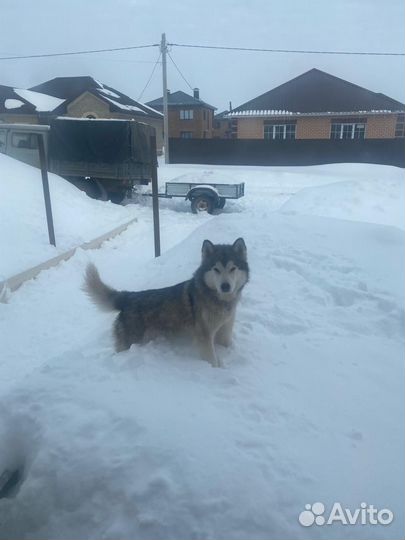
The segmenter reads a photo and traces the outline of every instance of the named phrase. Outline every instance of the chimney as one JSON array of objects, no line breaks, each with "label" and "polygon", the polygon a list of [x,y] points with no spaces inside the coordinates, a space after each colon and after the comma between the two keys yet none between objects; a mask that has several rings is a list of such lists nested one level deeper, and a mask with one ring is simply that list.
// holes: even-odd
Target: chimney
[{"label": "chimney", "polygon": [[199,88],[194,88],[193,93],[195,99],[199,99]]},{"label": "chimney", "polygon": [[232,112],[232,103],[230,100],[229,105],[229,112]]}]

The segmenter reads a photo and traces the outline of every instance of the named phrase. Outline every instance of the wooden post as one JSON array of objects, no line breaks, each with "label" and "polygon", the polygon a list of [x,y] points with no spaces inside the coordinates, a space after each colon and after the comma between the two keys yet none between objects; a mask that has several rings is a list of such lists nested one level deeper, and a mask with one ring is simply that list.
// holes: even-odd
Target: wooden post
[{"label": "wooden post", "polygon": [[49,240],[50,244],[56,246],[54,230],[52,212],[50,196],[47,165],[47,161],[45,151],[44,138],[43,134],[37,134],[38,146],[41,172],[43,189],[45,205]]},{"label": "wooden post", "polygon": [[162,56],[162,68],[163,90],[163,103],[164,125],[164,141],[165,161],[166,165],[170,163],[169,135],[168,101],[167,78],[167,62],[166,58],[167,50],[166,34],[162,33],[161,42],[160,48]]},{"label": "wooden post", "polygon": [[154,233],[154,237],[155,257],[159,257],[161,255],[160,246],[160,232],[159,209],[158,187],[157,164],[157,156],[156,139],[156,135],[152,135],[150,138],[150,146],[152,162],[151,164],[152,170],[152,197],[153,215]]}]

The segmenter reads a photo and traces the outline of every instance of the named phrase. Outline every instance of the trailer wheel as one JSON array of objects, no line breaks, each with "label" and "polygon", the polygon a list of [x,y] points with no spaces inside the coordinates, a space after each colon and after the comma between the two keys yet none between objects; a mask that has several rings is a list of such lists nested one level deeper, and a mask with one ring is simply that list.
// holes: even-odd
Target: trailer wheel
[{"label": "trailer wheel", "polygon": [[221,196],[218,200],[217,204],[217,208],[222,209],[224,208],[226,202],[226,198],[222,197]]},{"label": "trailer wheel", "polygon": [[197,213],[205,211],[211,214],[215,206],[213,198],[207,195],[199,195],[191,200],[191,208],[193,213]]}]

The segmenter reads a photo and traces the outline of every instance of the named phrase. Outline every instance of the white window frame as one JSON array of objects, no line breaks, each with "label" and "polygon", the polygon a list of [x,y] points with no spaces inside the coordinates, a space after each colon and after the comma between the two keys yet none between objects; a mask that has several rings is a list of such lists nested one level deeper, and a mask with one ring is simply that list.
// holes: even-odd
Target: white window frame
[{"label": "white window frame", "polygon": [[[330,139],[331,139],[334,140],[354,140],[355,138],[356,127],[358,126],[362,126],[363,128],[363,137],[359,138],[357,138],[358,140],[366,138],[365,137],[365,133],[366,125],[365,123],[357,122],[334,122],[331,124],[331,128]],[[332,138],[332,136],[333,126],[337,126],[335,125],[340,126],[340,130],[339,137],[333,137],[333,139]],[[343,135],[345,126],[346,127],[350,127],[351,129],[351,136],[349,137],[344,138]]]},{"label": "white window frame", "polygon": [[194,118],[194,110],[192,109],[181,109],[180,112],[180,120],[193,120]]},{"label": "white window frame", "polygon": [[[296,125],[291,123],[289,124],[265,124],[263,129],[264,129],[263,133],[264,139],[269,140],[293,140],[296,138],[295,135],[295,131]],[[294,126],[294,137],[292,138],[288,138],[286,137],[287,133],[287,126]],[[276,132],[276,128],[282,128],[283,135],[280,139],[275,137]],[[271,130],[271,137],[266,136],[266,131],[269,131],[269,128],[273,128]]]}]

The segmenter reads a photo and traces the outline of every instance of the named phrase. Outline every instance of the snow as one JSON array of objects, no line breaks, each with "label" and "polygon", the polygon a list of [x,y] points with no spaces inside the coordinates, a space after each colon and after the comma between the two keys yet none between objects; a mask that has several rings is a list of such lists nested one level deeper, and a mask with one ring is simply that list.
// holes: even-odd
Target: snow
[{"label": "snow", "polygon": [[99,90],[99,93],[111,96],[112,97],[119,98],[121,97],[117,94],[107,89],[103,88]]},{"label": "snow", "polygon": [[[2,233],[0,237],[0,280],[3,280],[81,244],[105,233],[135,217],[133,211],[128,207],[119,207],[113,204],[90,200],[86,194],[56,175],[49,173],[49,180],[52,209],[57,247],[55,248],[49,244],[41,176],[40,170],[0,153],[0,169],[1,173],[0,192],[0,221]],[[66,207],[75,209],[75,219],[66,211]]]},{"label": "snow", "polygon": [[4,104],[5,109],[14,109],[19,108],[24,105],[24,102],[14,99],[6,99],[4,103]]},{"label": "snow", "polygon": [[[161,199],[162,258],[153,259],[151,201],[115,208],[122,218],[136,216],[140,219],[120,235],[92,252],[79,250],[71,260],[42,273],[12,294],[8,304],[0,304],[2,359],[0,366],[0,469],[24,462],[27,476],[15,498],[0,500],[0,538],[218,539],[403,538],[404,482],[404,420],[403,307],[404,237],[397,202],[403,205],[402,170],[385,166],[340,164],[305,168],[160,166],[159,185],[188,173],[196,182],[245,181],[245,198],[227,202],[223,212],[215,216],[191,215],[187,201]],[[241,235],[247,240],[251,277],[238,310],[232,348],[218,348],[226,369],[214,369],[199,359],[191,344],[161,339],[116,355],[112,349],[111,326],[114,315],[98,312],[81,291],[84,267],[92,259],[106,282],[118,288],[134,290],[169,285],[188,278],[198,265],[202,241],[231,242]],[[340,525],[301,527],[297,517],[306,504],[321,501],[329,508],[337,501],[354,511],[362,502],[393,511],[396,519],[389,525]],[[109,205],[74,195],[56,176],[52,178],[53,199],[67,198],[58,234],[70,237],[78,219],[102,225],[101,204],[109,216]],[[36,228],[36,213],[30,214],[33,193],[24,194],[20,187],[33,183],[30,167],[5,160],[0,164],[19,189],[19,195],[3,204],[14,208],[6,217],[15,225],[20,219]],[[44,246],[35,239],[21,239],[20,251],[30,250],[33,241],[41,254]],[[372,214],[377,199],[384,210]],[[330,215],[324,211],[333,202]]]},{"label": "snow", "polygon": [[352,180],[333,183],[323,186],[305,188],[293,196],[282,206],[281,211],[345,219],[396,226],[405,230],[405,202],[404,179],[396,175],[390,178],[386,177],[383,182],[377,173],[374,177],[364,180]]},{"label": "snow", "polygon": [[135,111],[144,113],[144,111],[140,108],[136,106],[132,105],[128,105],[120,103],[106,96],[103,97],[117,107],[123,110],[130,111]]},{"label": "snow", "polygon": [[32,104],[38,112],[46,112],[55,110],[58,106],[62,104],[65,100],[37,92],[29,90],[15,88],[14,92],[21,97]]},{"label": "snow", "polygon": [[231,111],[227,112],[222,118],[226,119],[236,117],[247,117],[252,116],[256,117],[261,116],[288,116],[292,115],[299,116],[331,116],[329,115],[338,116],[351,116],[360,114],[371,114],[380,115],[391,114],[395,112],[401,112],[403,111],[379,110],[375,110],[365,111],[361,110],[357,111],[333,111],[311,112],[302,113],[297,111],[277,110],[267,110],[261,109],[257,110],[245,109],[246,110]]},{"label": "snow", "polygon": [[[145,111],[141,108],[134,105],[128,105],[120,103],[117,101],[106,96],[103,96],[103,97],[117,107],[123,110],[130,111],[145,113]],[[152,112],[161,116],[163,116],[163,114],[153,109],[152,108],[142,104],[142,107],[151,111]]]}]

